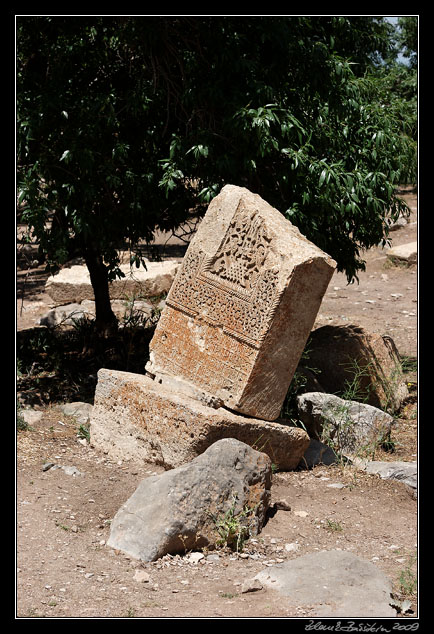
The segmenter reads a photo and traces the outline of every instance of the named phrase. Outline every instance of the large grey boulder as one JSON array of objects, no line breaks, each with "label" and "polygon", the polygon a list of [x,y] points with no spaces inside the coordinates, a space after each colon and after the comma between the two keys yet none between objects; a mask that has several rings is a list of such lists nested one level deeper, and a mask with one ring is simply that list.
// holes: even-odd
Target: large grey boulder
[{"label": "large grey boulder", "polygon": [[394,421],[393,417],[379,409],[367,404],[342,399],[334,395],[318,392],[304,393],[297,397],[297,401],[299,416],[311,438],[332,441],[338,450],[343,453],[356,454],[363,452],[386,441],[390,434],[392,425]]},{"label": "large grey boulder", "polygon": [[112,522],[108,545],[142,561],[153,561],[167,554],[181,553],[191,549],[215,546],[219,538],[216,522],[227,513],[239,518],[240,523],[251,536],[258,534],[263,526],[270,498],[271,476],[271,461],[268,456],[235,439],[229,438],[217,441],[202,454],[187,464],[144,480],[116,514]]},{"label": "large grey boulder", "polygon": [[396,617],[396,611],[390,606],[392,585],[389,579],[372,563],[364,560],[349,552],[334,550],[309,554],[284,563],[270,566],[255,576],[265,587],[274,589],[289,600],[290,605],[307,606],[314,609],[314,617],[336,617],[341,618]]}]

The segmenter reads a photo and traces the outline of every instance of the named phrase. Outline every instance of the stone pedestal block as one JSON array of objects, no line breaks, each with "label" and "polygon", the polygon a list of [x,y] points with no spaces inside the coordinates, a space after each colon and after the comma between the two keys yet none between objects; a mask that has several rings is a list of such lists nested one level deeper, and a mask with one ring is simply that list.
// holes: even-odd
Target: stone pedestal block
[{"label": "stone pedestal block", "polygon": [[243,188],[227,185],[211,203],[190,245],[172,286],[150,347],[150,360],[145,369],[158,380],[170,377],[177,380],[180,389],[199,391],[234,411],[268,421],[276,420],[335,267],[335,262],[308,240],[279,212],[258,196]]},{"label": "stone pedestal block", "polygon": [[273,463],[282,470],[291,470],[296,468],[309,444],[309,437],[304,430],[291,426],[288,421],[269,422],[236,414],[223,407],[217,408],[208,407],[195,399],[173,390],[143,375],[104,369],[100,369],[90,427],[91,444],[106,453],[114,460],[127,459],[163,465],[167,469],[175,468],[186,463],[202,453],[215,442],[223,438],[235,438],[268,455]]},{"label": "stone pedestal block", "polygon": [[[155,297],[168,292],[179,267],[180,263],[173,260],[169,260],[161,262],[146,262],[146,269],[142,266],[138,268],[132,267],[128,264],[123,264],[119,267],[126,277],[116,279],[109,283],[110,298],[114,300],[119,299],[123,300],[127,297]],[[65,268],[55,275],[48,278],[45,289],[55,305],[62,305],[74,302],[80,303],[84,300],[94,300],[94,294],[87,267],[83,265],[74,265],[69,268]]]}]

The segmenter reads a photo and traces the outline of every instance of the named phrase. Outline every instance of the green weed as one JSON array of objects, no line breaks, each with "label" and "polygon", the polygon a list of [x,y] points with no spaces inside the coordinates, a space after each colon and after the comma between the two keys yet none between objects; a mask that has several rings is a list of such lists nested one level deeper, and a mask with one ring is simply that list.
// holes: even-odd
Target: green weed
[{"label": "green weed", "polygon": [[89,443],[90,441],[90,429],[88,424],[81,424],[79,427],[77,434],[77,437],[81,439],[86,439]]},{"label": "green weed", "polygon": [[237,552],[242,552],[245,543],[251,535],[250,527],[251,521],[254,515],[256,508],[249,508],[245,507],[241,512],[236,513],[237,496],[234,496],[232,505],[223,516],[217,517],[211,514],[217,532],[219,536],[217,542],[217,546],[224,547],[229,547]]},{"label": "green weed", "polygon": [[327,518],[326,520],[325,529],[331,532],[339,532],[343,531],[343,529],[342,525],[338,522]]},{"label": "green weed", "polygon": [[414,554],[409,557],[407,564],[403,570],[401,570],[399,577],[399,590],[401,594],[405,597],[411,597],[415,595],[417,591],[417,573],[415,569],[417,560],[417,554]]}]

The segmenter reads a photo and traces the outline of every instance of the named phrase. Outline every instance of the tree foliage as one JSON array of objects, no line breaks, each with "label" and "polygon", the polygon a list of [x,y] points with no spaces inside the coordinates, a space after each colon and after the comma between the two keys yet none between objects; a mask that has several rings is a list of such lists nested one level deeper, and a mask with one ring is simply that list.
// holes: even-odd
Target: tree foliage
[{"label": "tree foliage", "polygon": [[[172,230],[180,225],[194,208],[200,215],[225,183],[247,186],[285,214],[307,237],[334,257],[350,282],[364,266],[363,251],[387,238],[386,215],[395,218],[407,209],[396,193],[397,184],[415,181],[414,105],[405,110],[406,97],[395,93],[393,104],[380,65],[393,51],[392,26],[379,17],[72,17],[20,17],[17,21],[17,133],[19,198],[24,207],[23,216],[51,267],[62,266],[74,249],[86,258],[93,284],[103,288],[109,278],[119,274],[118,249],[126,242],[133,247],[141,240],[152,242],[155,229]],[[100,320],[112,319],[107,308]],[[107,293],[96,302],[107,305]]]}]

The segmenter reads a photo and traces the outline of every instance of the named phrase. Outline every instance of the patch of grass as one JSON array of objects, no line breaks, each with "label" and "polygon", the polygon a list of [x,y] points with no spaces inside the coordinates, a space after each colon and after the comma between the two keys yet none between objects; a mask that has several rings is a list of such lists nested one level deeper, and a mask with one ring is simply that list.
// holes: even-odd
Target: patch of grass
[{"label": "patch of grass", "polygon": [[63,530],[67,532],[70,530],[70,527],[67,526],[58,522],[56,522],[56,526],[57,526]]},{"label": "patch of grass", "polygon": [[408,561],[405,567],[401,570],[398,581],[399,587],[399,591],[402,596],[406,598],[415,597],[417,590],[417,573],[416,569],[417,557],[416,553],[409,557]]},{"label": "patch of grass", "polygon": [[211,514],[211,517],[214,522],[216,530],[219,536],[217,542],[217,546],[224,547],[228,547],[239,552],[243,550],[245,542],[251,537],[250,523],[254,515],[256,508],[249,508],[245,507],[241,512],[236,513],[237,497],[235,494],[231,507],[221,516],[217,517]]},{"label": "patch of grass", "polygon": [[412,372],[417,372],[418,368],[418,364],[417,359],[416,357],[404,356],[401,357],[401,361],[402,371],[406,374]]},{"label": "patch of grass", "polygon": [[339,532],[343,531],[343,528],[340,522],[332,520],[328,518],[326,520],[325,529],[331,532]]},{"label": "patch of grass", "polygon": [[125,615],[125,618],[135,618],[135,609],[131,607],[129,607]]},{"label": "patch of grass", "polygon": [[77,437],[81,439],[86,439],[88,443],[89,441],[90,443],[90,429],[89,424],[81,424],[79,427],[77,434]]}]

